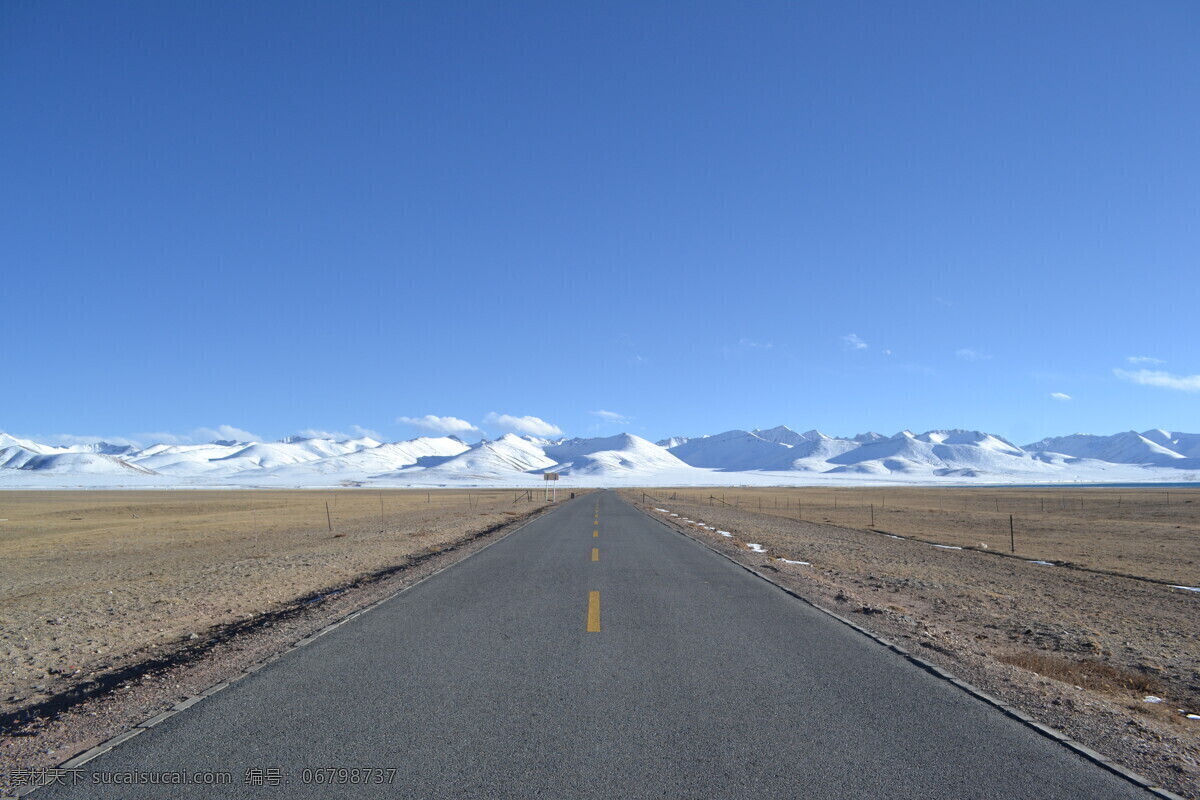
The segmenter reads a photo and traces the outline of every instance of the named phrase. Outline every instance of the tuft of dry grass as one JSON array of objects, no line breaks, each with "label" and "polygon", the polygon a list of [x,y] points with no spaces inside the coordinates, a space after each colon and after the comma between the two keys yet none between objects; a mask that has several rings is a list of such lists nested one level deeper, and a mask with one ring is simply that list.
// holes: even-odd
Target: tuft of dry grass
[{"label": "tuft of dry grass", "polygon": [[1000,661],[1032,671],[1045,677],[1090,690],[1111,693],[1135,692],[1141,694],[1154,694],[1161,691],[1161,684],[1153,677],[1137,671],[1119,668],[1109,664],[1089,659],[1075,660],[1042,652],[1021,652],[1014,654],[996,656]]}]

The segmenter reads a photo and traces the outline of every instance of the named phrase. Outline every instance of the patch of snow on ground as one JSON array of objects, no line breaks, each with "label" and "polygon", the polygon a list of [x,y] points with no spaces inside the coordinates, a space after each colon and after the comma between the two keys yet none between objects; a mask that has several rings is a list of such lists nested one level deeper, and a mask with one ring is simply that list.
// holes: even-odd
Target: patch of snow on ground
[{"label": "patch of snow on ground", "polygon": [[800,565],[811,565],[811,563],[804,561],[792,560],[784,558],[777,558],[777,560],[783,563],[789,564]]},{"label": "patch of snow on ground", "polygon": [[1190,713],[1186,715],[1186,718],[1191,719],[1200,719],[1200,714],[1194,714]]},{"label": "patch of snow on ground", "polygon": [[754,543],[747,543],[747,547],[754,552],[759,553],[765,553],[766,549],[762,545]]},{"label": "patch of snow on ground", "polygon": [[1163,699],[1157,696],[1149,695],[1144,698],[1143,702],[1150,703],[1162,703]]},{"label": "patch of snow on ground", "polygon": [[718,530],[717,533],[725,537],[732,537],[732,533],[728,532],[729,531]]},{"label": "patch of snow on ground", "polygon": [[1053,563],[1051,562],[1040,560],[1028,560],[1027,563],[1042,565],[1046,565],[1053,566]]},{"label": "patch of snow on ground", "polygon": [[1178,585],[1172,585],[1171,588],[1175,588],[1188,591],[1195,592],[1200,592],[1200,587],[1193,587]]},{"label": "patch of snow on ground", "polygon": [[905,540],[906,537],[899,536],[891,534],[884,534],[887,536],[894,539],[901,540]]},{"label": "patch of snow on ground", "polygon": [[660,513],[671,513],[666,509],[657,508],[654,510]]},{"label": "patch of snow on ground", "polygon": [[961,550],[964,548],[957,546],[951,546],[945,545],[935,544],[931,546],[933,547],[943,549],[957,550]]}]

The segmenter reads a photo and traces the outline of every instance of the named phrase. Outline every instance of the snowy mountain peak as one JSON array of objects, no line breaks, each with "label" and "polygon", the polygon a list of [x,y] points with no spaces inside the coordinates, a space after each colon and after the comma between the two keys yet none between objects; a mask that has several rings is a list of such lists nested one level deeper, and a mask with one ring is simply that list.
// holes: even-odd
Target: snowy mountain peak
[{"label": "snowy mountain peak", "polygon": [[784,425],[780,425],[770,429],[765,430],[755,429],[751,433],[766,441],[790,445],[794,445],[802,443],[807,437],[796,432]]},{"label": "snowy mountain peak", "polygon": [[607,437],[546,440],[512,433],[470,446],[452,435],[381,444],[371,437],[340,441],[293,436],[272,443],[223,441],[201,444],[156,444],[143,449],[97,442],[60,447],[0,433],[0,486],[334,486],[346,483],[412,486],[479,484],[532,486],[549,470],[577,480],[574,485],[695,485],[749,482],[766,484],[883,480],[921,483],[981,479],[990,482],[1055,482],[1200,481],[1200,435],[1155,429],[1102,436],[1086,434],[1047,438],[1021,448],[996,434],[963,429],[936,429],[917,435],[907,429],[889,438],[873,432],[849,438],[830,437],[815,430],[800,435],[783,425],[768,429],[734,430],[703,437],[674,437],[657,444],[627,432]]}]

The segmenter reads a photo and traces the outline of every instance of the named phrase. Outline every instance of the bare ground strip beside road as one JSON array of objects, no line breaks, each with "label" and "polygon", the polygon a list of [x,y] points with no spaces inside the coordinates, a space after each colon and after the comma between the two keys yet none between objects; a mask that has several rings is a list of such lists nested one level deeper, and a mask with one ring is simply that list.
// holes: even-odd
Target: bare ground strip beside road
[{"label": "bare ground strip beside road", "polygon": [[[1136,522],[1123,535],[1120,520],[1060,519],[1053,536],[1046,536],[1044,549],[1029,539],[1016,558],[997,555],[992,548],[981,548],[981,530],[994,529],[995,498],[988,490],[972,499],[961,489],[942,503],[958,503],[959,530],[936,527],[938,501],[928,490],[888,491],[887,504],[902,510],[907,502],[924,522],[911,522],[902,534],[927,540],[897,539],[868,529],[795,519],[798,505],[817,518],[862,516],[862,507],[850,507],[851,492],[842,493],[835,511],[832,496],[793,490],[654,490],[648,490],[644,506],[640,490],[623,492],[644,509],[816,603],[845,616],[975,684],[1031,716],[1185,796],[1200,799],[1200,719],[1189,719],[1180,709],[1200,715],[1200,595],[1144,578],[1189,580],[1196,541],[1179,535],[1174,521],[1155,539],[1153,527]],[[1092,553],[1086,569],[1070,569],[1030,562],[1061,560],[1087,551]],[[970,502],[990,507],[971,523]],[[1179,495],[1181,515],[1193,513],[1196,504],[1185,505]],[[1110,574],[1130,565],[1139,575]],[[654,511],[657,506],[681,515],[677,518]],[[1146,696],[1162,697],[1163,703],[1145,703]],[[786,495],[791,517],[782,507]]]},{"label": "bare ground strip beside road", "polygon": [[287,647],[335,620],[391,594],[470,553],[550,507],[533,496],[512,491],[426,491],[0,492],[0,599],[0,790],[13,770],[54,765]]}]

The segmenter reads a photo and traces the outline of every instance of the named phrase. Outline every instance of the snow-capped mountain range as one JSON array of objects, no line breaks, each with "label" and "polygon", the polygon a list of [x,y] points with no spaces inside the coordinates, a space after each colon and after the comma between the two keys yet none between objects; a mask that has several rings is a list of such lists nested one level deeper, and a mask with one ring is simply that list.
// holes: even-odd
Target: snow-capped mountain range
[{"label": "snow-capped mountain range", "polygon": [[275,442],[218,441],[184,445],[156,444],[145,449],[99,442],[60,448],[0,433],[0,488],[133,487],[309,487],[351,485],[400,486],[541,485],[544,472],[559,472],[564,486],[900,483],[917,484],[957,483],[1192,482],[1200,475],[1200,435],[1156,430],[1101,436],[1078,434],[1018,446],[1000,436],[976,431],[940,430],[914,434],[907,430],[890,437],[871,432],[848,438],[830,437],[814,429],[802,434],[780,425],[772,429],[736,430],[702,437],[673,437],[654,443],[630,434],[599,438],[550,440],[512,434],[471,444],[452,436],[383,443],[367,437],[347,440],[291,437]]}]

